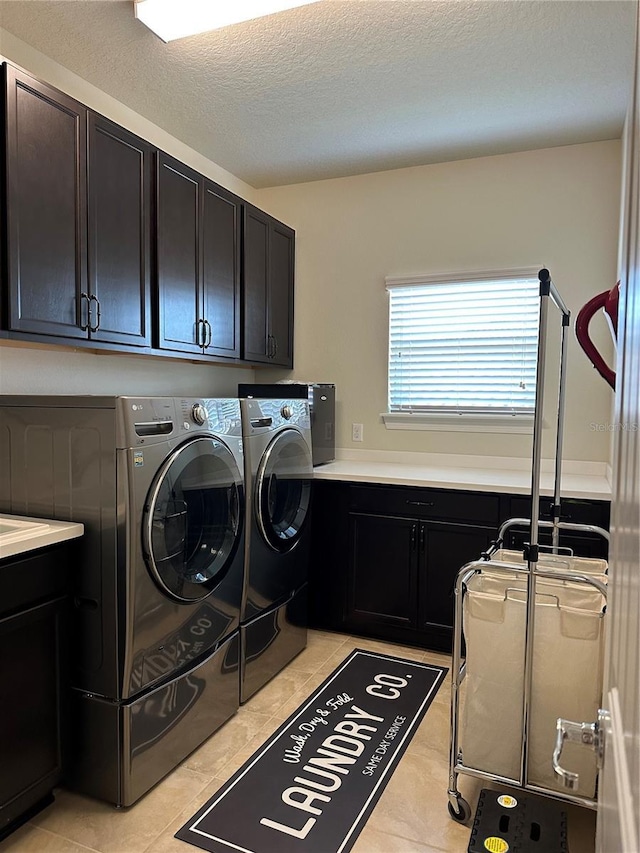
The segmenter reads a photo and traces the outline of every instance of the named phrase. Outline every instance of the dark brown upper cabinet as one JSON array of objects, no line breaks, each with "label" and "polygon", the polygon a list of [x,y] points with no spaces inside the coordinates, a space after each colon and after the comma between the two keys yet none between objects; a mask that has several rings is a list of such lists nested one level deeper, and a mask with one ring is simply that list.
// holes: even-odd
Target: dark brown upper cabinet
[{"label": "dark brown upper cabinet", "polygon": [[5,64],[7,230],[8,308],[6,322],[10,330],[71,338],[87,337],[87,304],[81,295],[87,291],[86,234],[86,109],[81,104],[10,66]]},{"label": "dark brown upper cabinet", "polygon": [[8,292],[6,326],[9,331],[134,346],[151,345],[150,288],[150,249],[151,145],[85,108],[81,103],[5,64],[7,228],[7,252]]},{"label": "dark brown upper cabinet", "polygon": [[4,337],[117,350],[162,350],[167,354],[240,360],[289,368],[293,367],[293,289],[295,236],[293,230],[114,123],[53,88],[7,63],[3,64],[5,196],[2,200],[0,245],[3,280],[0,295],[0,323]]},{"label": "dark brown upper cabinet", "polygon": [[152,146],[101,116],[89,112],[88,121],[88,259],[89,337],[94,340],[140,346],[151,346],[151,236]]},{"label": "dark brown upper cabinet", "polygon": [[157,256],[159,333],[157,345],[162,349],[232,358],[240,358],[240,199],[164,153],[159,153],[157,168]]},{"label": "dark brown upper cabinet", "polygon": [[243,358],[248,361],[265,363],[289,368],[293,367],[293,317],[295,234],[292,229],[249,204],[244,205],[244,291],[243,295],[244,315],[244,335]]}]

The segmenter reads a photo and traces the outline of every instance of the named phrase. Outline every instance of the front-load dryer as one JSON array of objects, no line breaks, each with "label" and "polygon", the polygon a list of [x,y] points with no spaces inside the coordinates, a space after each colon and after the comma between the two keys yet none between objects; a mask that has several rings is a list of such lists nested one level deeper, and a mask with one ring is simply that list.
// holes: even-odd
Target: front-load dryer
[{"label": "front-load dryer", "polygon": [[310,548],[310,519],[312,464],[309,406],[307,400],[244,399],[240,401],[244,439],[247,506],[247,530],[244,592],[241,611],[241,703],[245,701],[264,685],[307,645],[307,583]]},{"label": "front-load dryer", "polygon": [[137,800],[230,717],[239,705],[239,622],[245,558],[243,445],[239,401],[210,399],[105,397],[4,397],[0,402],[0,462],[10,474],[0,486],[0,508],[10,512],[80,521],[85,525],[81,558],[74,574],[73,735],[70,748],[70,783],[79,790],[126,807]]}]

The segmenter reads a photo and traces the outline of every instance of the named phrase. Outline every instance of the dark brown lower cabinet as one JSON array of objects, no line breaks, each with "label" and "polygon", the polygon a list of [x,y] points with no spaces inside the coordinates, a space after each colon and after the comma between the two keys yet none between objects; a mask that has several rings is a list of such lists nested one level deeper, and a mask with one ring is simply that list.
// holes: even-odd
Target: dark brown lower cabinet
[{"label": "dark brown lower cabinet", "polygon": [[[314,484],[312,523],[313,548],[310,575],[310,624],[316,628],[342,631],[449,652],[452,644],[455,582],[459,570],[467,563],[478,559],[493,541],[502,522],[508,518],[524,516],[529,511],[526,498],[491,493],[349,483],[317,479]],[[608,528],[608,503],[570,500],[565,503],[572,520]],[[606,541],[595,535],[570,533],[562,538],[582,556],[606,556]],[[528,531],[513,530],[504,545],[521,549]],[[550,499],[542,498],[540,512],[548,514]]]},{"label": "dark brown lower cabinet", "polygon": [[351,630],[378,628],[389,639],[424,644],[431,648],[449,650],[451,645],[453,620],[454,584],[459,569],[467,562],[478,559],[496,533],[493,529],[377,515],[351,513],[349,517],[350,544],[348,566],[348,588],[346,624]]},{"label": "dark brown lower cabinet", "polygon": [[[561,543],[564,548],[569,548],[577,556],[606,559],[608,555],[608,544],[606,540],[594,534],[579,534],[572,532],[565,532],[562,536]],[[516,529],[509,531],[505,537],[505,547],[515,550],[522,551],[529,538],[528,532]],[[544,546],[551,546],[551,532],[541,529],[539,537],[539,543]]]},{"label": "dark brown lower cabinet", "polygon": [[421,560],[417,545],[419,525],[415,520],[363,514],[349,514],[350,541],[348,575],[347,621],[354,626],[361,625],[366,626],[372,622],[403,627],[416,630],[417,626],[418,580]]},{"label": "dark brown lower cabinet", "polygon": [[68,578],[69,550],[63,545],[0,561],[0,729],[2,740],[0,775],[0,839],[53,799],[52,790],[62,780],[68,701]]},{"label": "dark brown lower cabinet", "polygon": [[[608,531],[609,525],[609,506],[608,502],[566,498],[561,501],[561,519],[566,522],[592,525]],[[608,555],[608,541],[597,533],[569,531],[562,531],[560,543],[563,547],[569,548],[578,556],[607,559]],[[515,527],[508,531],[505,537],[505,547],[520,550],[529,539],[528,529]],[[510,498],[508,518],[530,517],[530,499],[518,496]],[[550,519],[553,500],[544,496],[540,501],[540,519]],[[539,542],[543,545],[551,545],[551,533],[549,528],[541,527],[539,531]]]},{"label": "dark brown lower cabinet", "polygon": [[424,532],[423,554],[424,564],[421,580],[418,607],[418,630],[425,636],[429,648],[451,650],[454,609],[454,588],[457,575],[462,566],[471,561],[479,559],[481,554],[495,537],[495,528],[454,524],[431,523],[422,525]]}]

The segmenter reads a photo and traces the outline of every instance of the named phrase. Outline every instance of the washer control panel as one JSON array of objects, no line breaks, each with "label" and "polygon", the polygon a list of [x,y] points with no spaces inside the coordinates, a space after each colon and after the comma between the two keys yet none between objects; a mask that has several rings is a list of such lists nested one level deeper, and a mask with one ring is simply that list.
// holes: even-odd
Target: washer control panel
[{"label": "washer control panel", "polygon": [[121,448],[148,446],[168,440],[180,440],[200,431],[216,435],[234,437],[240,440],[242,435],[240,408],[239,400],[231,398],[176,398],[164,397],[144,398],[121,396],[117,398],[118,412],[118,425],[117,446]]}]

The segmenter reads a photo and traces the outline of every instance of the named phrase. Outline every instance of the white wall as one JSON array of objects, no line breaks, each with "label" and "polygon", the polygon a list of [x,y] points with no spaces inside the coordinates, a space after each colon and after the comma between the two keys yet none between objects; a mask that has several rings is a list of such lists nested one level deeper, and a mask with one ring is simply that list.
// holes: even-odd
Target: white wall
[{"label": "white wall", "polygon": [[[384,276],[546,265],[574,316],[590,297],[615,284],[620,191],[620,141],[610,141],[475,159],[260,190],[257,204],[297,229],[295,371],[268,371],[266,377],[336,382],[338,403],[337,443],[338,447],[529,457],[532,448],[530,436],[386,430],[379,415],[387,409],[388,304]],[[608,424],[611,419],[611,392],[580,350],[572,332],[569,343],[565,459],[609,461],[609,433],[594,431],[592,424]],[[351,440],[351,422],[364,423],[364,443],[355,445]],[[604,320],[599,320],[598,341],[608,352],[612,348]]]},{"label": "white wall", "polygon": [[150,396],[182,396],[237,397],[237,383],[254,381],[254,371],[249,369],[189,362],[156,356],[113,355],[56,346],[49,347],[24,345],[10,346],[4,343],[0,347],[0,394],[82,394]]},{"label": "white wall", "polygon": [[[171,395],[218,396],[237,395],[237,382],[253,382],[254,370],[191,362],[163,357],[152,357],[96,354],[83,350],[54,346],[48,348],[17,345],[0,340],[0,394],[14,393]],[[173,156],[249,201],[255,201],[256,190],[122,104],[6,31],[0,29],[0,60],[6,59],[151,142]]]}]

